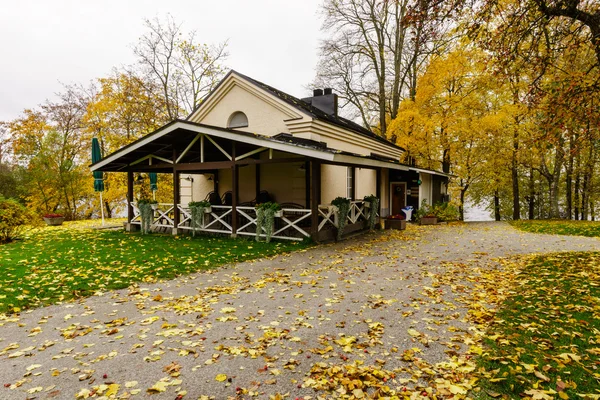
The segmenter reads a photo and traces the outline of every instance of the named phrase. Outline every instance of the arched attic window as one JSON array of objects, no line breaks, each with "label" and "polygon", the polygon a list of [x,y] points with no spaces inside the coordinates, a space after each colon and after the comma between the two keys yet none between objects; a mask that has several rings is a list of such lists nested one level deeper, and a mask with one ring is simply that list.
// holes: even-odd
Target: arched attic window
[{"label": "arched attic window", "polygon": [[230,116],[228,121],[227,128],[239,128],[248,127],[248,119],[246,115],[242,112],[240,111],[236,111],[238,112],[235,112]]}]

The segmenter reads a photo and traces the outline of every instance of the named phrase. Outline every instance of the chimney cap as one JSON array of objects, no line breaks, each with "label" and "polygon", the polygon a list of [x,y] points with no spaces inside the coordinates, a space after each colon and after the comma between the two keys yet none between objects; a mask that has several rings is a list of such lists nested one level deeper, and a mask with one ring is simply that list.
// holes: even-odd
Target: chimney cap
[{"label": "chimney cap", "polygon": [[313,92],[313,96],[315,97],[324,95],[323,94],[323,90],[321,89],[314,89]]},{"label": "chimney cap", "polygon": [[333,93],[333,89],[331,88],[325,88],[324,90],[324,94],[327,95],[329,95]]}]

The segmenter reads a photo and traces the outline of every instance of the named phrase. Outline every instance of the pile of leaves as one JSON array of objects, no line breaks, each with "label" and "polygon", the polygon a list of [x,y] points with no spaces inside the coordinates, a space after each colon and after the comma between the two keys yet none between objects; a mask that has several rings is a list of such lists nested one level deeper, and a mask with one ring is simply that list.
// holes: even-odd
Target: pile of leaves
[{"label": "pile of leaves", "polygon": [[586,221],[562,220],[522,220],[518,221],[512,221],[511,225],[518,229],[529,232],[565,235],[569,235],[593,237],[600,237],[600,222]]}]

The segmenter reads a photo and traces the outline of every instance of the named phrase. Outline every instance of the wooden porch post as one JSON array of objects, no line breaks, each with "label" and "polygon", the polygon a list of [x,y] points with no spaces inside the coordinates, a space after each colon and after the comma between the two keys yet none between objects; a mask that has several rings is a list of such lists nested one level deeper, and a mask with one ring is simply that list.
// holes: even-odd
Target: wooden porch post
[{"label": "wooden porch post", "polygon": [[352,195],[351,200],[356,200],[356,168],[354,167],[350,167],[351,169],[351,193]]},{"label": "wooden porch post", "polygon": [[381,178],[382,170],[383,169],[379,168],[375,170],[376,172],[376,196],[379,200],[379,208],[377,211],[380,217],[381,215],[382,204],[381,193]]},{"label": "wooden porch post", "polygon": [[178,231],[177,227],[178,227],[180,220],[180,212],[178,207],[180,200],[180,180],[179,173],[176,168],[176,162],[177,158],[175,149],[173,149],[173,203],[174,219],[173,217],[174,226],[172,231],[173,235],[177,235]]},{"label": "wooden porch post", "polygon": [[318,207],[321,200],[321,164],[319,160],[314,159],[310,161],[311,167],[311,228],[311,234],[313,241],[318,242],[318,234],[319,216],[319,212]]},{"label": "wooden porch post", "polygon": [[213,183],[213,189],[216,194],[220,196],[219,193],[219,170],[215,170],[214,172]]},{"label": "wooden porch post", "polygon": [[261,170],[261,166],[260,164],[256,164],[255,167],[255,199],[258,199],[260,192],[260,185],[261,181],[260,178]]},{"label": "wooden porch post", "polygon": [[232,224],[232,232],[231,236],[235,238],[237,235],[237,207],[238,201],[239,179],[239,166],[235,163],[236,155],[236,146],[235,142],[232,142],[232,152],[231,154],[233,163],[231,168],[232,168]]},{"label": "wooden porch post", "polygon": [[305,207],[308,209],[312,208],[311,207],[311,200],[310,202],[311,194],[311,178],[310,165],[311,167],[310,161],[305,161],[305,165],[304,163],[305,169]]},{"label": "wooden porch post", "polygon": [[133,200],[134,195],[133,186],[133,172],[128,170],[127,175],[127,219],[128,225],[130,224],[133,218],[133,208],[131,204]]}]

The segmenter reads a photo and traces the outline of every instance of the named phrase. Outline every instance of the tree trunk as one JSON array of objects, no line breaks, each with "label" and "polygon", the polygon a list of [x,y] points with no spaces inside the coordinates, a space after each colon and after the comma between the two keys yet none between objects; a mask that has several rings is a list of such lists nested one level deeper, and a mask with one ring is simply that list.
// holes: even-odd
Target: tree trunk
[{"label": "tree trunk", "polygon": [[500,209],[500,200],[498,190],[495,190],[494,195],[494,211],[495,221],[499,221],[501,220]]},{"label": "tree trunk", "polygon": [[589,154],[585,170],[583,179],[582,192],[581,199],[582,197],[581,212],[581,220],[588,220],[588,211],[590,199],[590,195],[592,182],[591,183],[592,178],[593,168],[595,164],[595,158],[594,145],[590,143],[589,150]]},{"label": "tree trunk", "polygon": [[535,185],[534,172],[533,168],[530,168],[529,179],[529,187],[528,210],[528,219],[531,220],[535,219]]},{"label": "tree trunk", "polygon": [[512,163],[511,167],[512,177],[513,204],[513,220],[520,220],[520,202],[519,183],[519,179],[517,167],[517,156],[519,148],[518,133],[516,127],[513,136],[513,142]]},{"label": "tree trunk", "polygon": [[559,180],[560,175],[558,173],[554,173],[550,179],[548,179],[549,188],[548,190],[550,206],[549,213],[549,217],[552,219],[556,219],[560,218],[559,209],[559,190],[560,178]]},{"label": "tree trunk", "polygon": [[112,209],[108,201],[104,201],[104,205],[106,212],[106,218],[110,219],[111,217],[112,219]]},{"label": "tree trunk", "polygon": [[575,176],[574,199],[574,219],[579,221],[580,205],[580,183],[581,185],[580,162],[581,157],[580,153],[577,157],[576,166]]},{"label": "tree trunk", "polygon": [[461,187],[460,191],[460,195],[459,214],[459,219],[460,221],[464,221],[464,210],[465,198],[466,192],[469,187],[469,185],[465,185],[464,187]]},{"label": "tree trunk", "polygon": [[572,208],[573,210],[572,201],[573,198],[572,193],[572,180],[574,160],[574,156],[573,156],[575,149],[575,139],[574,135],[570,135],[569,153],[566,171],[566,185],[565,189],[566,205],[566,219],[572,219]]},{"label": "tree trunk", "polygon": [[443,154],[442,167],[442,171],[445,173],[450,173],[450,161],[451,163],[450,156],[450,152],[448,149],[444,149]]}]

